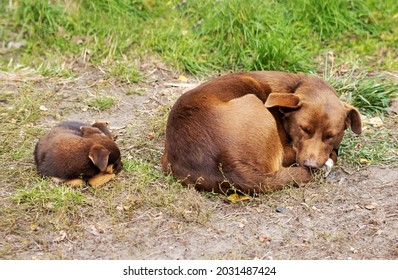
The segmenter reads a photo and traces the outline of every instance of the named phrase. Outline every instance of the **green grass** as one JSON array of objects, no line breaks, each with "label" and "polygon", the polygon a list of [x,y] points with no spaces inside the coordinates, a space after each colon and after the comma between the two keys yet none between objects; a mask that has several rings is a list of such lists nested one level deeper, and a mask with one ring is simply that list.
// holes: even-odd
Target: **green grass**
[{"label": "green grass", "polygon": [[341,76],[333,76],[325,77],[328,81],[336,90],[342,100],[360,109],[363,114],[370,115],[385,113],[386,108],[390,106],[390,100],[398,98],[397,83],[383,75],[369,76],[364,72],[359,73],[355,72],[351,72]]},{"label": "green grass", "polygon": [[21,190],[13,197],[14,202],[18,204],[27,204],[31,208],[35,208],[36,210],[53,211],[59,211],[85,204],[86,202],[84,195],[79,191],[72,188],[66,185],[52,183],[46,179],[38,179],[36,183],[32,186]]},{"label": "green grass", "polygon": [[[0,39],[5,42],[14,41],[26,41],[26,47],[19,49],[5,49],[6,59],[16,54],[20,56],[19,62],[38,65],[45,59],[53,60],[78,57],[87,63],[100,64],[111,64],[115,61],[129,61],[134,57],[144,57],[151,53],[156,53],[179,69],[195,74],[206,74],[210,72],[224,72],[230,70],[254,70],[259,69],[297,71],[312,71],[318,69],[316,58],[326,51],[334,51],[337,56],[336,64],[348,63],[352,65],[360,64],[361,68],[384,70],[397,69],[397,60],[398,26],[397,19],[398,7],[393,0],[382,1],[372,0],[341,0],[263,1],[258,0],[246,1],[205,1],[107,0],[93,1],[81,0],[59,1],[31,0],[10,1],[2,0],[1,10],[3,27],[0,32]],[[125,71],[121,63],[116,73]]]},{"label": "green grass", "polygon": [[106,96],[98,96],[93,100],[88,102],[88,107],[92,108],[99,111],[103,111],[112,107],[112,105],[113,107],[115,102],[114,98]]},{"label": "green grass", "polygon": [[[170,63],[179,70],[198,75],[245,70],[280,70],[298,72],[339,71],[346,68],[349,72],[342,76],[326,77],[338,91],[342,98],[368,114],[382,112],[397,95],[397,86],[383,77],[369,78],[366,72],[398,70],[398,7],[393,0],[382,1],[370,0],[341,0],[261,1],[257,0],[247,1],[147,1],[109,0],[93,1],[79,0],[61,1],[29,0],[11,1],[1,0],[3,4],[1,10],[3,17],[0,38],[4,43],[4,55],[0,62],[0,68],[7,69],[15,65],[33,66],[46,76],[75,76],[72,62],[77,60],[87,65],[101,66],[109,77],[115,77],[123,82],[136,83],[144,79],[138,68],[138,62],[149,56],[158,56]],[[106,110],[113,105],[111,97],[99,97],[87,105],[97,110]],[[8,42],[24,42],[24,48],[7,48]],[[333,60],[322,62],[326,53],[333,53]],[[357,75],[358,66],[363,73]]]},{"label": "green grass", "polygon": [[351,166],[364,166],[374,164],[396,164],[398,157],[398,141],[396,133],[390,129],[384,127],[379,129],[372,129],[365,131],[359,136],[355,135],[352,133],[347,132],[345,137],[339,149],[340,159],[342,162]]}]

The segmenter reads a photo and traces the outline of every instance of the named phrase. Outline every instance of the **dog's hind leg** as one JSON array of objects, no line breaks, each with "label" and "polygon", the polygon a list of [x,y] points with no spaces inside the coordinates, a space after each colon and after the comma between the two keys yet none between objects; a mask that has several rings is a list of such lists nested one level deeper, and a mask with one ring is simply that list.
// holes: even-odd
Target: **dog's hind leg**
[{"label": "dog's hind leg", "polygon": [[280,169],[274,172],[264,174],[264,173],[247,169],[245,173],[244,169],[241,165],[240,170],[242,172],[226,172],[224,175],[228,184],[223,183],[222,188],[223,192],[228,193],[237,189],[241,190],[245,193],[250,195],[270,192],[281,189],[285,186],[292,185],[299,185],[307,183],[312,180],[312,176],[310,170],[299,166],[294,166]]}]

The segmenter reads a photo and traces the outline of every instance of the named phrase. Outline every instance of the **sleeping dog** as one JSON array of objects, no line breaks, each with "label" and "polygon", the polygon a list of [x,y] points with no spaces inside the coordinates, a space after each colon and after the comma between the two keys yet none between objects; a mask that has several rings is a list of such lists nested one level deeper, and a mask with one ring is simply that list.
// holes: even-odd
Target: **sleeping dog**
[{"label": "sleeping dog", "polygon": [[102,185],[110,180],[122,169],[122,165],[120,151],[113,139],[112,135],[104,122],[96,122],[92,125],[88,125],[80,122],[62,122],[46,133],[37,143],[34,152],[34,157],[35,163],[41,175],[51,177],[55,180],[65,182],[70,185],[76,186],[80,186],[87,181],[90,185],[97,186]]},{"label": "sleeping dog", "polygon": [[359,112],[353,107],[339,100],[334,89],[322,79],[311,75],[267,71],[228,74],[211,80],[183,94],[172,107],[167,123],[164,153],[161,160],[163,170],[171,173],[185,184],[194,184],[197,189],[218,192],[227,192],[232,188],[251,194],[279,189],[290,183],[305,183],[311,180],[313,172],[324,166],[329,159],[336,161],[338,148],[342,140],[345,128],[350,128],[356,133],[361,133],[361,121]]}]

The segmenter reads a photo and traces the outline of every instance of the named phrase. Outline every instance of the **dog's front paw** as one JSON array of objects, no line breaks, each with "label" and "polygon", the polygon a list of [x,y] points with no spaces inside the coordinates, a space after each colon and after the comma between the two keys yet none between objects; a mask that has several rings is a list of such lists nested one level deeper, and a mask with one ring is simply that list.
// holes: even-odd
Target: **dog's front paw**
[{"label": "dog's front paw", "polygon": [[334,161],[330,158],[325,162],[324,166],[321,167],[321,171],[323,176],[324,177],[326,178],[330,173],[334,165]]}]

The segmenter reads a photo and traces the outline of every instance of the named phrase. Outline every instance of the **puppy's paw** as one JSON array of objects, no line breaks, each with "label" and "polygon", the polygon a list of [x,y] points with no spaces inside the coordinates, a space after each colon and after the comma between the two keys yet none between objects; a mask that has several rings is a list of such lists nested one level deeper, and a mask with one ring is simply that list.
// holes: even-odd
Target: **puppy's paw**
[{"label": "puppy's paw", "polygon": [[74,179],[66,180],[65,182],[66,184],[72,187],[82,187],[85,183],[82,179],[78,178]]},{"label": "puppy's paw", "polygon": [[114,178],[115,176],[115,174],[111,173],[112,174],[104,173],[99,173],[88,180],[88,182],[91,186],[96,187],[100,186],[108,182]]},{"label": "puppy's paw", "polygon": [[84,185],[84,181],[81,179],[80,178],[72,179],[67,180],[55,177],[51,177],[52,180],[56,183],[64,183],[70,186],[75,187],[82,187]]}]

